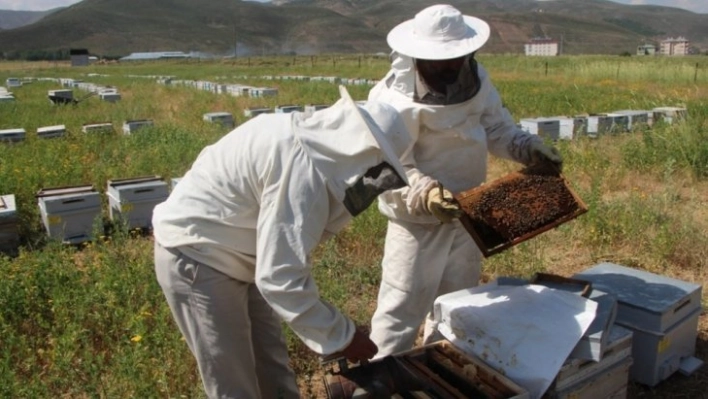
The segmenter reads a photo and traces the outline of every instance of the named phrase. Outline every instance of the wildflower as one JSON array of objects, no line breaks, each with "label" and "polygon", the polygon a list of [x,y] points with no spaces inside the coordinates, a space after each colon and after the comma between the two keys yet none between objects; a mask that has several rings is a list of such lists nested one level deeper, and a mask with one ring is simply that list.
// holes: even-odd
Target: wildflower
[{"label": "wildflower", "polygon": [[132,343],[133,342],[137,342],[136,343],[141,341],[142,340],[142,336],[140,335],[136,335],[131,338]]}]

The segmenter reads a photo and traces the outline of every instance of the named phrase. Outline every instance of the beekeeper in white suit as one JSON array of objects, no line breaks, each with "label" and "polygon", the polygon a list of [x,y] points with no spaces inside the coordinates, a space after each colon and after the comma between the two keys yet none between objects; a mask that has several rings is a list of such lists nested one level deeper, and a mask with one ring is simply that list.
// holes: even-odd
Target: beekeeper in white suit
[{"label": "beekeeper in white suit", "polygon": [[[400,111],[414,142],[412,151],[402,161],[415,167],[407,171],[410,186],[384,193],[379,200],[379,209],[389,220],[382,264],[383,271],[377,307],[372,319],[372,338],[379,348],[378,357],[410,349],[414,344],[420,325],[430,314],[435,298],[443,294],[477,285],[481,266],[481,253],[458,219],[462,212],[451,194],[478,186],[485,181],[487,170],[487,153],[526,164],[542,162],[559,168],[563,159],[554,148],[544,145],[542,140],[519,129],[502,103],[485,70],[475,61],[474,53],[488,41],[490,30],[488,24],[477,18],[463,15],[454,7],[447,5],[434,5],[419,12],[414,19],[403,22],[390,31],[387,40],[393,50],[391,71],[370,91],[369,99],[389,103]],[[423,340],[427,343],[433,332],[427,322]]]},{"label": "beekeeper in white suit", "polygon": [[341,230],[350,219],[364,210],[386,189],[399,188],[406,184],[405,172],[399,158],[410,142],[410,137],[397,112],[389,105],[373,102],[358,107],[341,86],[341,99],[332,106],[309,115],[302,113],[262,115],[244,124],[203,150],[166,201],[155,207],[153,216],[156,274],[177,324],[196,359],[207,395],[211,398],[295,398],[299,396],[294,374],[290,367],[281,325],[283,319],[311,350],[323,356],[339,352],[352,361],[370,359],[377,353],[376,345],[349,318],[320,298],[310,270],[310,253],[320,242]]}]

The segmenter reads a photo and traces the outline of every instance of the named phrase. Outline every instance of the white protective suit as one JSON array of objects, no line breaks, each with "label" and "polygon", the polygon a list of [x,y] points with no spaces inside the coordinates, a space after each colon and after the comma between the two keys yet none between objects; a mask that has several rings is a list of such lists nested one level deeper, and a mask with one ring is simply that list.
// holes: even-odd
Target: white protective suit
[{"label": "white protective suit", "polygon": [[262,115],[244,124],[203,150],[166,201],[155,207],[153,215],[154,236],[156,241],[156,273],[177,322],[198,362],[208,397],[270,398],[298,396],[294,375],[288,365],[287,351],[281,333],[280,319],[284,320],[312,351],[325,355],[340,351],[348,346],[354,336],[355,324],[337,309],[320,299],[310,268],[309,254],[324,239],[340,231],[352,217],[343,204],[346,190],[372,167],[387,162],[405,177],[405,172],[398,160],[411,141],[398,115],[391,106],[370,102],[362,107],[369,112],[362,114],[343,88],[342,99],[329,108],[308,115],[301,113]]},{"label": "white protective suit", "polygon": [[[426,192],[438,182],[454,194],[480,185],[487,177],[487,153],[526,164],[531,163],[529,143],[541,139],[525,132],[516,126],[484,69],[477,66],[481,85],[476,95],[467,101],[452,105],[430,105],[413,102],[416,83],[421,89],[412,58],[394,53],[391,71],[370,91],[369,99],[389,103],[399,110],[414,142],[412,151],[402,160],[404,164],[414,165],[407,173],[410,186],[386,192],[379,197],[379,209],[389,220],[382,265],[383,271],[376,312],[373,317],[371,338],[379,348],[378,357],[409,349],[413,346],[421,323],[431,311],[436,296],[477,285],[481,267],[481,253],[458,219],[442,225],[425,207]],[[426,322],[425,341],[430,337],[430,322]]]}]

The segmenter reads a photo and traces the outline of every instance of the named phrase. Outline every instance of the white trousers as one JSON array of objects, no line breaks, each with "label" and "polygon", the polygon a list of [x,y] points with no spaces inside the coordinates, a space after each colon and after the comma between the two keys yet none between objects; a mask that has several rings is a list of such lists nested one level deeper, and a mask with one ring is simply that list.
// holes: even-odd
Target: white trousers
[{"label": "white trousers", "polygon": [[289,360],[280,320],[265,301],[254,284],[244,283],[229,277],[184,255],[176,249],[165,248],[155,243],[155,271],[174,318],[196,360],[205,390],[209,398],[269,399],[274,398],[298,398],[299,394],[294,373],[289,366]]},{"label": "white trousers", "polygon": [[477,285],[480,276],[482,255],[470,235],[458,221],[437,225],[425,225],[396,221],[389,221],[387,230],[382,267],[382,280],[379,291],[377,307],[372,319],[371,339],[377,344],[379,350],[377,358],[411,349],[414,344],[421,324],[425,321],[424,344],[433,341],[432,320],[432,312],[435,299],[441,295]]}]

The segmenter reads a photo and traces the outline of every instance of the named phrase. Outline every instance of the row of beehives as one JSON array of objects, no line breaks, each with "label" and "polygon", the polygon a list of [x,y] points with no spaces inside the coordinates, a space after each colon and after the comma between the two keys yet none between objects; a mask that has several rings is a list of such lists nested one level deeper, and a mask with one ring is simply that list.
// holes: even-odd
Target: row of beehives
[{"label": "row of beehives", "polygon": [[[203,120],[207,122],[218,124],[226,128],[232,129],[235,125],[235,121],[231,113],[225,112],[211,112],[203,115]],[[66,125],[54,125],[54,126],[37,127],[36,136],[43,139],[63,137],[67,132]],[[25,128],[13,128],[11,129],[0,129],[0,142],[18,142],[26,140],[27,135]],[[138,120],[125,120],[122,126],[122,132],[127,135],[146,127],[150,127],[154,125],[153,120],[149,119],[142,119]],[[115,130],[112,122],[102,122],[98,123],[90,123],[82,125],[82,133],[114,133]]]},{"label": "row of beehives", "polygon": [[563,139],[568,140],[578,136],[585,136],[596,137],[603,134],[627,132],[651,127],[655,123],[661,121],[669,124],[687,118],[687,109],[683,107],[656,107],[650,110],[623,110],[606,113],[585,115],[579,115],[571,117],[566,116],[531,118],[524,118],[520,120],[519,126],[526,131],[555,140]]},{"label": "row of beehives", "polygon": [[[265,80],[290,80],[306,82],[322,82],[335,84],[352,85],[367,85],[374,86],[379,80],[359,78],[350,78],[331,76],[316,76],[294,75],[262,75],[264,76],[256,77]],[[253,78],[252,76],[243,76],[240,78],[248,79]]]},{"label": "row of beehives", "polygon": [[68,78],[36,77],[26,77],[21,79],[17,78],[8,78],[8,82],[12,79],[17,82],[13,84],[13,87],[20,87],[26,83],[30,83],[34,81],[49,81],[58,83],[63,87],[69,89],[57,90],[48,90],[48,99],[54,104],[77,103],[81,99],[75,99],[71,88],[77,88],[88,92],[88,96],[96,95],[104,101],[113,102],[117,101],[121,99],[121,95],[115,87],[104,86],[80,80]]},{"label": "row of beehives", "polygon": [[238,97],[243,96],[247,96],[255,98],[274,96],[278,94],[278,89],[269,87],[257,87],[239,84],[225,84],[208,81],[198,80],[185,80],[166,78],[156,80],[159,84],[170,85],[179,85],[206,91],[218,94],[226,94]]},{"label": "row of beehives", "polygon": [[[36,193],[37,204],[43,226],[49,238],[71,244],[75,244],[92,240],[97,221],[102,221],[102,208],[101,193],[91,185],[80,185],[76,186],[44,188]],[[159,176],[108,180],[105,193],[108,200],[108,217],[114,223],[124,224],[128,229],[143,229],[150,228],[153,208],[166,199],[171,188],[175,186],[180,178],[172,178],[170,184]],[[17,205],[14,194],[0,195],[0,252],[14,252],[19,244]]]},{"label": "row of beehives", "polygon": [[[25,128],[12,128],[10,129],[4,129],[0,130],[0,142],[19,142],[23,141],[27,138],[27,134]],[[67,132],[65,125],[55,125],[38,128],[36,132],[37,137],[43,139],[63,137]],[[124,134],[130,134],[143,128],[153,126],[153,121],[150,119],[143,119],[139,120],[128,120],[123,123],[122,130]],[[103,122],[99,123],[94,123],[84,124],[82,127],[82,133],[113,133],[115,130],[111,122]]]}]

